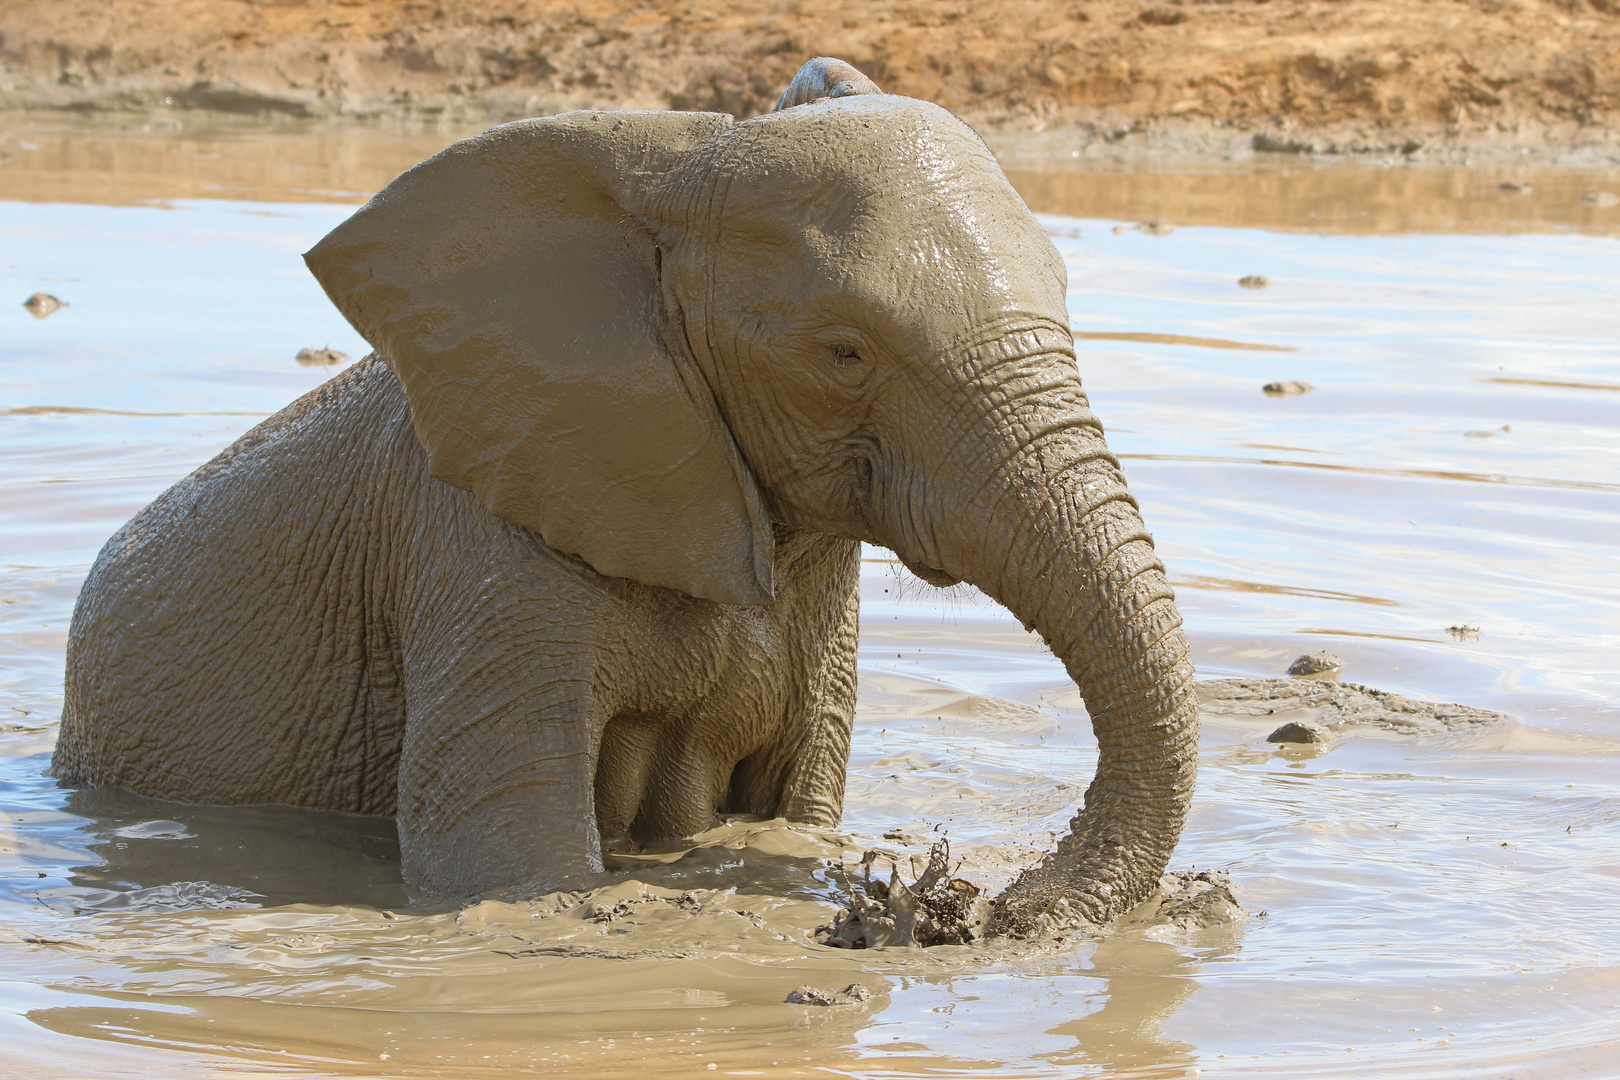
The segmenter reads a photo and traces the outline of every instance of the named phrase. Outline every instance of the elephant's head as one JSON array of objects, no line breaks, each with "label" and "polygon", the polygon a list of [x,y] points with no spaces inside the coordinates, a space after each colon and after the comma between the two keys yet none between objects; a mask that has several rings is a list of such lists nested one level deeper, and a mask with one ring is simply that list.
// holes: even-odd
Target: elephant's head
[{"label": "elephant's head", "polygon": [[773,522],[886,545],[927,581],[974,583],[1042,635],[1083,691],[1101,747],[1099,769],[1069,838],[1001,897],[1004,922],[1017,928],[1060,897],[1098,923],[1146,897],[1182,830],[1193,784],[1196,717],[1187,650],[1165,574],[1079,383],[1059,256],[979,138],[945,109],[880,92],[846,65],[813,60],[772,113],[739,123],[718,113],[586,112],[512,123],[456,144],[402,176],[307,256],[332,300],[389,361],[403,384],[434,474],[599,570],[729,604],[771,602]]}]

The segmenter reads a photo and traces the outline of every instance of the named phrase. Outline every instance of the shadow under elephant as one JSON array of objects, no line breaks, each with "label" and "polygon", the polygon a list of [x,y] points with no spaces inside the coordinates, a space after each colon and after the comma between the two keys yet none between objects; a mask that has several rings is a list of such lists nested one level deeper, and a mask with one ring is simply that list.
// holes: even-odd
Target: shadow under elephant
[{"label": "shadow under elephant", "polygon": [[[85,788],[68,791],[63,810],[85,820],[86,849],[100,861],[71,867],[67,885],[42,889],[38,899],[58,911],[103,910],[157,911],[215,907],[277,907],[289,905],[431,910],[447,907],[414,891],[402,880],[397,832],[394,820],[278,805],[198,806],[148,798],[119,789]],[[582,885],[597,890],[632,879],[668,889],[734,889],[740,893],[812,900],[828,899],[836,889],[827,860],[837,852],[836,840],[827,833],[740,814],[691,839],[608,854],[606,871]]]}]

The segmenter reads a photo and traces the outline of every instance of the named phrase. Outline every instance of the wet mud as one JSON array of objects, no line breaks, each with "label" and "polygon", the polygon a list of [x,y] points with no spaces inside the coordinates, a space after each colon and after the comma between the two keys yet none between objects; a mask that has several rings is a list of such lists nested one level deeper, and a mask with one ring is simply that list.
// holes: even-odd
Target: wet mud
[{"label": "wet mud", "polygon": [[874,850],[862,854],[862,878],[848,884],[848,902],[830,923],[817,929],[817,941],[829,947],[849,949],[913,946],[968,945],[985,938],[992,911],[991,900],[978,885],[953,874],[947,839],[930,848],[925,869],[917,879],[907,884],[901,877],[898,865],[892,861],[889,881],[872,877],[872,868],[881,853]]},{"label": "wet mud", "polygon": [[1072,934],[1102,939],[1116,933],[1165,927],[1184,931],[1236,926],[1249,917],[1233,894],[1230,873],[1220,870],[1179,870],[1167,872],[1143,903],[1102,927],[1077,916],[1061,899],[1033,920],[1010,924],[982,888],[951,873],[947,841],[931,848],[925,871],[914,883],[902,880],[898,866],[892,863],[889,881],[870,876],[878,851],[867,851],[862,858],[863,878],[848,885],[847,902],[830,922],[816,930],[817,942],[835,948],[851,949],[981,944],[984,960],[1013,942],[1065,942]]},{"label": "wet mud", "polygon": [[[1574,174],[1514,175],[1531,193],[1499,191],[1502,175],[1352,170],[1072,179],[1079,216],[1042,219],[1067,262],[1083,378],[1169,569],[1200,673],[1200,781],[1192,819],[1157,895],[1106,930],[1055,927],[1041,939],[837,949],[824,943],[860,894],[899,924],[879,885],[917,889],[946,838],[950,861],[921,894],[992,899],[1066,829],[1096,766],[1084,702],[1042,644],[973,589],[924,587],[875,548],[863,560],[861,682],[843,825],[819,830],[736,817],[682,843],[619,852],[588,890],[438,909],[404,890],[392,822],[276,807],[204,808],[59,787],[49,778],[67,621],[83,572],[109,533],[170,483],[336,369],[296,363],[299,349],[365,350],[298,268],[298,254],[351,210],[341,185],[392,167],[372,143],[333,148],[316,177],[238,158],[197,159],[204,142],[139,135],[141,157],[123,189],[66,135],[63,155],[0,201],[10,309],[0,355],[0,1072],[23,1078],[290,1074],[341,1077],[980,1075],[1565,1077],[1612,1069],[1620,948],[1609,901],[1620,870],[1620,725],[1613,539],[1619,527],[1615,242]],[[38,291],[71,305],[41,320],[18,305]],[[1260,386],[1308,379],[1312,393],[1271,398]],[[1133,227],[1152,217],[1177,223],[1167,236]],[[941,907],[945,928],[976,923]]]},{"label": "wet mud", "polygon": [[1309,716],[1304,722],[1339,732],[1355,724],[1414,734],[1431,734],[1469,725],[1505,722],[1511,719],[1504,714],[1463,705],[1419,701],[1394,693],[1352,683],[1326,682],[1302,678],[1264,679],[1231,678],[1202,681],[1197,686],[1203,713],[1214,715],[1288,718],[1295,723],[1300,715]]}]

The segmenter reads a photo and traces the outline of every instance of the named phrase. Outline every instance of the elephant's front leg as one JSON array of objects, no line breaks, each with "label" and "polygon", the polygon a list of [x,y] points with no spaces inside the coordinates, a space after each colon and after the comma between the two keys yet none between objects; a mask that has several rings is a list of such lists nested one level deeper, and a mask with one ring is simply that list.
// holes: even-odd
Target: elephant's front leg
[{"label": "elephant's front leg", "polygon": [[841,818],[855,706],[859,604],[859,549],[857,544],[816,534],[786,533],[778,544],[783,609],[779,615],[785,654],[782,659],[784,701],[780,725],[754,753],[738,763],[731,779],[726,809],[779,816],[793,822],[835,827]]},{"label": "elephant's front leg", "polygon": [[456,657],[409,680],[407,733],[401,753],[398,818],[404,877],[412,886],[445,896],[473,896],[495,889],[540,892],[566,887],[602,870],[601,850],[593,804],[593,752],[588,681],[572,676],[570,660],[553,641],[540,651],[470,634]]},{"label": "elephant's front leg", "polygon": [[406,724],[399,762],[397,817],[405,881],[438,895],[465,897],[497,889],[549,891],[598,873],[603,868],[592,794],[596,736],[592,713],[589,589],[532,536],[485,515],[458,491],[441,494],[453,505],[438,513],[448,543],[413,568],[404,606]]}]

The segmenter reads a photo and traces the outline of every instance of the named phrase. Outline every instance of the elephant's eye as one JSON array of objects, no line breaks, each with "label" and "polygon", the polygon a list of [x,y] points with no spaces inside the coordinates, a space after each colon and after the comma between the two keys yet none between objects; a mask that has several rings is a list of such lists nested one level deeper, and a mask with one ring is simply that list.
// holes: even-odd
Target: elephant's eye
[{"label": "elephant's eye", "polygon": [[830,350],[835,362],[840,365],[847,365],[859,363],[862,358],[854,346],[847,344],[834,344]]}]

